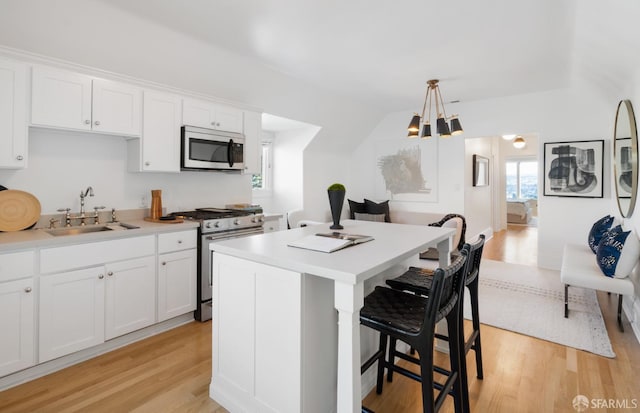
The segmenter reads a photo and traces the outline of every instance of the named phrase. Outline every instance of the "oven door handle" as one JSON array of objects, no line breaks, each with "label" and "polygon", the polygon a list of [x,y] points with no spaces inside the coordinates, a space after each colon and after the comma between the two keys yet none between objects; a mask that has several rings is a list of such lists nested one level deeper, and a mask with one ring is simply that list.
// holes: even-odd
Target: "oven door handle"
[{"label": "oven door handle", "polygon": [[237,238],[264,233],[264,229],[260,227],[259,229],[255,229],[243,231],[244,230],[238,230],[226,233],[223,235],[217,235],[219,236],[214,235],[204,236],[204,239],[208,241],[220,241]]}]

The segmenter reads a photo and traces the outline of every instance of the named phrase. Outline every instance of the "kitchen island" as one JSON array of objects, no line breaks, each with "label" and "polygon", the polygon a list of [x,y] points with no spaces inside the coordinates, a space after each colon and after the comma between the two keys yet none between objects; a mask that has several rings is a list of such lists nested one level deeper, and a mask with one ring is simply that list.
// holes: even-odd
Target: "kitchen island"
[{"label": "kitchen island", "polygon": [[406,262],[432,245],[439,249],[441,265],[448,263],[453,229],[411,225],[345,220],[343,233],[373,236],[374,240],[329,253],[286,246],[311,234],[332,232],[327,224],[306,227],[220,242],[211,245],[213,288],[212,381],[210,387],[210,396],[230,411],[305,412],[357,412],[361,409],[362,389],[360,373],[361,353],[359,314],[365,295],[365,283],[381,282],[384,274],[406,268]]}]

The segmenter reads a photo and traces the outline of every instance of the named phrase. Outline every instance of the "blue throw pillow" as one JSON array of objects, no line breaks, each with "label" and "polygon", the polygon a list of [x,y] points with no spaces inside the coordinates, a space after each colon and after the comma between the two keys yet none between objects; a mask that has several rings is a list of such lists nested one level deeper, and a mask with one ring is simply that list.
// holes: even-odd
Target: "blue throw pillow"
[{"label": "blue throw pillow", "polygon": [[595,253],[597,253],[597,249],[602,237],[606,231],[610,229],[614,221],[614,217],[608,215],[603,217],[594,223],[589,233],[588,239],[588,243],[591,250]]},{"label": "blue throw pillow", "polygon": [[606,276],[614,278],[627,278],[638,261],[640,253],[640,242],[633,231],[624,232],[620,226],[617,226],[603,236],[598,246],[596,255],[598,264],[600,268]]}]

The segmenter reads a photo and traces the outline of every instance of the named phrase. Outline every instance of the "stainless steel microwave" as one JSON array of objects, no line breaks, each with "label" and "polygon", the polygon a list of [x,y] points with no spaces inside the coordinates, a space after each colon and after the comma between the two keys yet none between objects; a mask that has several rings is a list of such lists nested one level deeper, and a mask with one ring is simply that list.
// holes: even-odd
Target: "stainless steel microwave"
[{"label": "stainless steel microwave", "polygon": [[181,170],[236,170],[240,171],[244,169],[244,157],[245,139],[243,135],[239,133],[220,131],[190,126],[183,126],[181,129]]}]

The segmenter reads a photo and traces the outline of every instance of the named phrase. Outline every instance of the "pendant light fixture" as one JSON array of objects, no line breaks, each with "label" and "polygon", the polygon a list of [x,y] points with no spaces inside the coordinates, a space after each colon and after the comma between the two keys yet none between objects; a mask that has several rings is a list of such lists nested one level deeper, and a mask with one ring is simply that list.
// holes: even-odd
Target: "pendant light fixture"
[{"label": "pendant light fixture", "polygon": [[[432,79],[427,82],[427,89],[423,106],[422,114],[414,113],[408,128],[408,138],[414,138],[419,136],[422,138],[429,138],[432,136],[431,127],[431,111],[433,103],[435,100],[436,117],[436,130],[440,137],[449,137],[452,135],[459,135],[464,133],[457,115],[453,115],[448,118],[445,110],[443,101],[439,87],[439,79]],[[422,132],[419,131],[422,122]],[[450,126],[446,121],[450,119]],[[425,112],[427,112],[427,116],[425,119]],[[427,110],[427,102],[428,104],[428,113]]]}]

